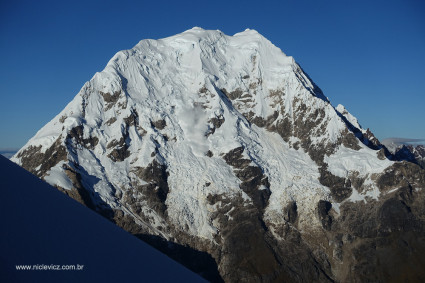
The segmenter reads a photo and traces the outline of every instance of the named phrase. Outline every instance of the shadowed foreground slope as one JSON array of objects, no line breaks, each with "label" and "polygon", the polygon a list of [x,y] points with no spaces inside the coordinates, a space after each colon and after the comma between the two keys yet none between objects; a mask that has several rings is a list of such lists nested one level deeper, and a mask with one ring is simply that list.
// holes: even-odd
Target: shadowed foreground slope
[{"label": "shadowed foreground slope", "polygon": [[[198,276],[153,248],[124,231],[101,216],[66,196],[49,185],[0,155],[1,188],[2,200],[0,212],[3,217],[2,231],[0,235],[0,281],[5,282],[121,282],[147,281],[164,282],[170,281],[177,282],[203,282],[202,278]],[[37,265],[35,264],[56,265],[85,265],[82,271],[50,271],[45,270],[31,271],[17,271],[15,265]]]}]

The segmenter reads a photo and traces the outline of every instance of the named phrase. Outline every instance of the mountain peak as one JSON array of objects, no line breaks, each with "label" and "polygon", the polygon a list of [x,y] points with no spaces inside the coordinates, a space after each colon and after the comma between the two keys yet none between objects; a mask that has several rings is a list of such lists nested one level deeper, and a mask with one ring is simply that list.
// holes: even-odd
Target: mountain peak
[{"label": "mountain peak", "polygon": [[258,31],[254,29],[247,28],[243,31],[235,34],[234,36],[237,35],[258,35],[262,36]]},{"label": "mountain peak", "polygon": [[[354,116],[341,106],[334,108],[322,92],[294,60],[254,30],[247,30],[229,37],[221,32],[193,28],[177,35],[157,40],[142,40],[132,49],[118,52],[103,71],[95,75],[61,113],[45,126],[11,159],[69,195],[106,216],[135,235],[151,235],[146,238],[175,254],[173,242],[182,247],[189,246],[200,251],[201,262],[217,263],[222,276],[230,282],[248,274],[253,281],[260,280],[273,268],[280,277],[275,281],[293,281],[304,276],[304,266],[311,266],[309,281],[327,281],[340,271],[341,251],[318,247],[314,253],[308,248],[318,243],[307,242],[326,233],[336,244],[353,235],[362,238],[364,230],[351,219],[370,217],[365,223],[384,221],[377,207],[396,194],[397,188],[385,181],[391,178],[410,182],[410,188],[424,188],[423,179],[414,177],[421,174],[414,166],[391,162],[381,147],[368,139],[372,134],[362,129]],[[364,235],[364,239],[387,232],[383,229]],[[411,176],[395,178],[401,172],[411,172]],[[289,239],[303,239],[303,244],[294,243]],[[410,210],[390,203],[402,212]],[[365,230],[381,229],[385,223]],[[324,255],[323,263],[317,258],[315,254]],[[365,207],[369,209],[367,215],[360,215]],[[288,246],[297,246],[296,250],[284,250]],[[292,260],[301,254],[304,260]],[[344,276],[335,281],[348,281]],[[331,242],[326,238],[322,241],[326,245]],[[392,227],[388,230],[398,231],[399,227]],[[286,274],[286,269],[297,274]]]},{"label": "mountain peak", "polygon": [[196,26],[195,26],[192,28],[188,30],[197,31],[204,31],[204,29],[200,27]]}]

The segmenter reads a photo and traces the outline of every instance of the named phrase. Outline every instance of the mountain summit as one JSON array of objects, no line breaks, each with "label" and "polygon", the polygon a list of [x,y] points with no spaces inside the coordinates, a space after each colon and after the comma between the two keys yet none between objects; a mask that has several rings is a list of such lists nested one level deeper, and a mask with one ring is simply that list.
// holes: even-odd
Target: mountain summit
[{"label": "mountain summit", "polygon": [[371,131],[362,129],[356,118],[341,105],[335,107],[296,62],[256,31],[248,29],[232,36],[195,27],[180,34],[159,40],[142,40],[133,49],[117,52],[102,72],[96,73],[64,110],[38,132],[12,159],[26,169],[202,275],[210,281],[301,281],[385,281],[392,278],[424,278],[424,262],[418,251],[425,252],[424,217],[425,173],[417,164],[397,161],[373,135]]}]

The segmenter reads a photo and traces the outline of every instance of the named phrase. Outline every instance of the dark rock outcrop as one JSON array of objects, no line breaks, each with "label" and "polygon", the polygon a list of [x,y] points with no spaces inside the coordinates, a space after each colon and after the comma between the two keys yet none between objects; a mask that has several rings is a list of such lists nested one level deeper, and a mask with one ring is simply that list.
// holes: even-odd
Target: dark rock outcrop
[{"label": "dark rock outcrop", "polygon": [[270,186],[267,176],[264,175],[262,170],[260,167],[249,165],[252,161],[248,159],[244,159],[242,155],[244,149],[243,147],[239,147],[230,151],[223,157],[227,164],[228,164],[235,168],[235,174],[242,182],[240,185],[240,187],[252,200],[255,207],[261,212],[267,205],[271,192],[269,188]]},{"label": "dark rock outcrop", "polygon": [[115,162],[120,161],[124,161],[130,154],[129,150],[128,152],[129,145],[126,141],[126,140],[128,137],[128,135],[122,136],[119,141],[115,140],[110,141],[107,146],[108,149],[112,148],[112,150],[108,155],[109,158]]},{"label": "dark rock outcrop", "polygon": [[148,206],[164,217],[166,210],[166,206],[165,202],[169,191],[168,182],[168,174],[166,171],[166,166],[159,163],[154,159],[146,168],[136,167],[134,171],[135,175],[149,184],[139,185],[137,188],[138,191],[144,195],[143,200],[147,201]]},{"label": "dark rock outcrop", "polygon": [[43,154],[41,151],[41,146],[31,146],[23,151],[18,153],[16,157],[21,158],[21,166],[28,171],[39,177],[43,177],[47,171],[56,165],[61,161],[67,161],[67,151],[65,147],[61,142],[61,138],[59,137]]}]

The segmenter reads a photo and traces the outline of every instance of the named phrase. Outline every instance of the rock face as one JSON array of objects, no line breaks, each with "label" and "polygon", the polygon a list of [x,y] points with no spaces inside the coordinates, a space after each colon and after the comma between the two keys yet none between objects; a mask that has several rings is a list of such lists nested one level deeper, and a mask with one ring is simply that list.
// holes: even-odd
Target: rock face
[{"label": "rock face", "polygon": [[423,168],[425,168],[425,144],[416,144],[424,140],[413,139],[393,138],[383,140],[383,143],[388,150],[393,155],[396,160],[403,160],[415,163],[419,165]]},{"label": "rock face", "polygon": [[12,159],[26,169],[192,269],[211,281],[242,282],[376,282],[425,280],[423,252],[425,252],[425,171],[418,165],[404,161],[395,161],[395,157],[341,105],[335,108],[295,61],[255,31],[247,30],[229,37],[220,32],[196,28],[161,40],[142,40],[134,48],[116,53],[102,72],[96,74],[63,111],[37,133]]},{"label": "rock face", "polygon": [[422,167],[423,168],[425,168],[425,146],[423,145],[403,145],[395,149],[395,155],[398,159],[402,159],[410,161],[416,163]]}]

